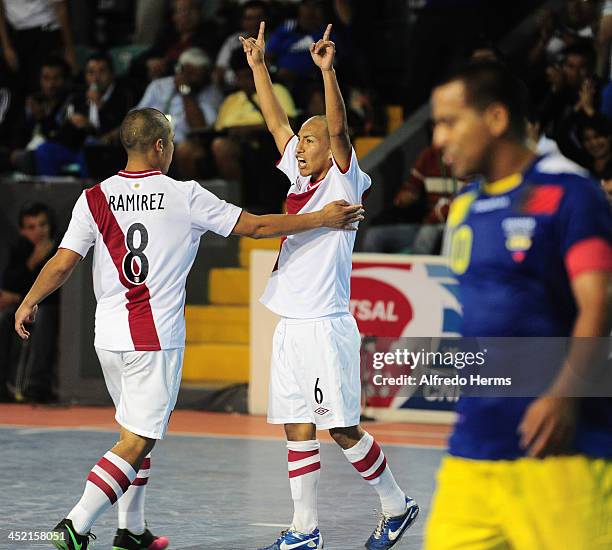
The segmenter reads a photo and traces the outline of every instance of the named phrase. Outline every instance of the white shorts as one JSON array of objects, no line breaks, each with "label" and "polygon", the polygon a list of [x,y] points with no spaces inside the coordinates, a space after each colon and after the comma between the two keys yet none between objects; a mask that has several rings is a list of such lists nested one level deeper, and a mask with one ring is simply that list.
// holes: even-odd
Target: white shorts
[{"label": "white shorts", "polygon": [[154,439],[163,439],[166,432],[169,419],[176,403],[181,379],[184,348],[155,351],[135,351],[121,352],[95,348],[101,364],[106,385],[116,408],[115,418],[120,425],[135,434]]},{"label": "white shorts", "polygon": [[318,430],[359,425],[361,406],[360,359],[360,336],[355,319],[349,313],[338,316],[333,316],[315,319],[293,319],[283,318],[276,327],[273,342],[269,391],[268,422],[274,424],[301,423],[315,423]]}]

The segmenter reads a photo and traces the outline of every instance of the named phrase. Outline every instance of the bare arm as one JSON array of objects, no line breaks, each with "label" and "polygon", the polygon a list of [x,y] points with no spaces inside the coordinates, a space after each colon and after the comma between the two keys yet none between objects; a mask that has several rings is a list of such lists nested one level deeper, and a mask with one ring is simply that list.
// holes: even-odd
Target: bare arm
[{"label": "bare arm", "polygon": [[314,62],[322,71],[324,85],[326,116],[330,138],[330,144],[333,156],[336,162],[342,170],[347,169],[350,162],[352,148],[348,133],[348,126],[345,105],[339,87],[333,65],[335,53],[335,45],[330,39],[332,25],[328,24],[322,39],[312,45],[310,51]]},{"label": "bare arm", "polygon": [[75,73],[77,69],[76,53],[75,50],[73,37],[69,19],[67,3],[65,0],[54,3],[54,8],[61,30],[64,48],[64,56],[66,61],[72,68]]},{"label": "bare arm", "polygon": [[265,45],[264,37],[265,29],[265,22],[261,22],[257,39],[251,38],[245,39],[240,37],[241,42],[249,64],[252,70],[263,116],[269,131],[273,135],[278,151],[283,154],[285,145],[294,134],[291,128],[288,117],[276,96],[273,87],[264,59]]},{"label": "bare arm", "polygon": [[598,60],[597,73],[602,77],[606,77],[606,81],[608,76],[604,74],[609,62],[610,45],[612,41],[612,15],[604,15],[601,20],[597,41],[597,46]]},{"label": "bare arm", "polygon": [[9,68],[15,72],[19,66],[18,58],[10,40],[6,24],[3,2],[0,2],[0,45],[2,48],[3,54]]},{"label": "bare arm", "polygon": [[259,216],[243,211],[232,233],[257,239],[262,238],[268,238],[295,234],[314,229],[325,227],[353,231],[357,229],[351,224],[363,220],[363,211],[361,205],[350,205],[345,201],[340,200],[328,204],[321,210],[311,213],[294,215],[282,214],[272,214]]},{"label": "bare arm", "polygon": [[591,338],[605,336],[607,309],[607,291],[610,280],[609,273],[601,271],[589,271],[576,276],[572,282],[572,289],[578,308],[578,313],[572,334],[573,339],[564,365],[550,388],[545,395],[535,400],[527,410],[519,428],[522,446],[526,448],[529,456],[543,456],[552,452],[564,452],[570,443],[574,432],[576,417],[576,408],[580,399],[571,396],[583,393],[593,381],[592,364],[597,351],[597,341]]},{"label": "bare arm", "polygon": [[34,321],[38,305],[43,300],[53,292],[61,287],[69,278],[74,268],[81,259],[81,256],[72,250],[64,249],[60,249],[44,266],[30,290],[23,300],[15,315],[15,330],[22,339],[27,339],[30,333],[24,328],[24,323]]}]

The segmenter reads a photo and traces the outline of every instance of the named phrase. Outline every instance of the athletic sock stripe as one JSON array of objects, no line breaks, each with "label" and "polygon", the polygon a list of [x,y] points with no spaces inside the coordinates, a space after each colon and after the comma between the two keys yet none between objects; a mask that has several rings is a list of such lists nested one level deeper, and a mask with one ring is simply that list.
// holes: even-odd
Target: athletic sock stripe
[{"label": "athletic sock stripe", "polygon": [[137,476],[140,477],[149,477],[150,475],[150,470],[146,469],[140,469],[138,472]]},{"label": "athletic sock stripe", "polygon": [[147,470],[151,468],[151,459],[149,458],[145,458],[142,463],[140,467],[140,470]]},{"label": "athletic sock stripe", "polygon": [[386,458],[384,458],[381,464],[377,470],[372,474],[366,477],[363,478],[368,481],[378,478],[381,474],[382,474],[385,469],[387,465]]},{"label": "athletic sock stripe", "polygon": [[292,462],[300,460],[319,454],[319,450],[303,451],[296,451],[289,449],[288,452],[288,462]]},{"label": "athletic sock stripe", "polygon": [[104,481],[114,490],[118,497],[122,495],[123,492],[117,481],[114,477],[105,470],[101,468],[98,464],[95,464],[91,471],[97,475]]},{"label": "athletic sock stripe", "polygon": [[320,470],[320,461],[311,464],[298,469],[289,471],[289,478],[292,478],[307,474],[308,473]]},{"label": "athletic sock stripe", "polygon": [[360,473],[363,478],[366,478],[376,472],[385,459],[385,456],[383,452],[381,452],[378,457],[376,461],[374,463],[369,469],[365,471]]},{"label": "athletic sock stripe", "polygon": [[361,473],[365,472],[373,466],[382,451],[376,441],[374,441],[371,447],[363,459],[353,462],[353,466]]},{"label": "athletic sock stripe", "polygon": [[288,467],[289,471],[299,470],[299,469],[314,463],[320,462],[320,457],[318,454],[313,456],[300,460],[288,463]]},{"label": "athletic sock stripe", "polygon": [[112,462],[103,456],[97,464],[97,465],[111,475],[117,482],[121,488],[121,490],[125,493],[131,484],[131,481],[121,469]]},{"label": "athletic sock stripe", "polygon": [[91,470],[86,480],[96,485],[99,489],[103,491],[109,499],[112,505],[117,501],[117,495],[111,486],[100,477],[94,472]]},{"label": "athletic sock stripe", "polygon": [[147,477],[136,477],[132,484],[134,486],[143,486],[147,484],[149,478]]}]

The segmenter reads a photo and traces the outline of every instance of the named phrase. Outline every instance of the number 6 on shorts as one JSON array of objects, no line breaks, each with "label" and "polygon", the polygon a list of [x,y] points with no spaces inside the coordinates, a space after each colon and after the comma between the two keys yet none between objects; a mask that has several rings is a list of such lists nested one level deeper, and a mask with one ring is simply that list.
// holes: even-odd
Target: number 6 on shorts
[{"label": "number 6 on shorts", "polygon": [[323,394],[322,390],[318,387],[318,385],[320,378],[317,378],[315,384],[314,390],[314,394],[315,402],[320,405],[323,401]]}]

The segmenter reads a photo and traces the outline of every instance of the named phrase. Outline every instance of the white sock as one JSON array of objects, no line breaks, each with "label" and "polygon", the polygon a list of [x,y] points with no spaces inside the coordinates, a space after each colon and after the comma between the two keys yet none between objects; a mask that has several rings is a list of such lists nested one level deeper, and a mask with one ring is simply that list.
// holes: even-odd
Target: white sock
[{"label": "white sock", "polygon": [[85,489],[82,497],[67,517],[72,520],[75,530],[80,534],[87,534],[94,522],[102,513],[113,505],[128,489],[137,475],[132,466],[122,458],[112,452],[108,451],[91,470],[87,478]]},{"label": "white sock", "polygon": [[294,504],[294,513],[292,525],[294,529],[302,533],[311,533],[318,526],[317,507],[317,489],[320,476],[320,465],[319,442],[315,440],[308,441],[287,441],[288,455],[288,465],[291,493]]},{"label": "white sock", "polygon": [[144,459],[137,474],[132,484],[122,497],[118,500],[118,525],[119,529],[128,529],[131,533],[139,535],[145,532],[145,515],[144,511],[145,503],[146,487],[150,475],[151,461],[151,454],[149,453]]},{"label": "white sock", "polygon": [[360,474],[377,492],[380,498],[383,513],[392,516],[397,516],[403,514],[406,508],[405,495],[396,482],[387,462],[383,452],[372,436],[366,432],[361,440],[351,448],[343,451],[346,457]]}]

